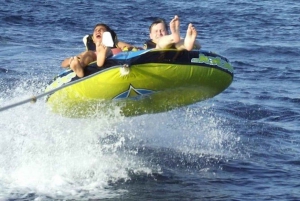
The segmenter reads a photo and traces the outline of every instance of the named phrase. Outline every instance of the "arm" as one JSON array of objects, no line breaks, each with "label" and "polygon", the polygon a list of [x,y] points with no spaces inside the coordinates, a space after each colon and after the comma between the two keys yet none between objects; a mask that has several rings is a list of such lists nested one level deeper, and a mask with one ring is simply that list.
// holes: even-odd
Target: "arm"
[{"label": "arm", "polygon": [[133,46],[127,43],[120,41],[118,41],[116,46],[119,48],[124,49],[125,47],[129,48],[127,47],[133,47]]}]

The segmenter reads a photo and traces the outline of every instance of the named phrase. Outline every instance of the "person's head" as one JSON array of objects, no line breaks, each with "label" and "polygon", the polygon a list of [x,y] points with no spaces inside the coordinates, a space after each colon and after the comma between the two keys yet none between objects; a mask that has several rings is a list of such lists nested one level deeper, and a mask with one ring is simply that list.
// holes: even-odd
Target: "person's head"
[{"label": "person's head", "polygon": [[152,22],[149,28],[149,33],[150,31],[149,35],[150,39],[155,40],[163,36],[168,34],[168,28],[166,23],[164,19],[159,18]]},{"label": "person's head", "polygon": [[99,40],[102,41],[102,36],[104,32],[110,32],[114,41],[116,40],[116,34],[108,25],[101,23],[94,25],[93,36],[93,38],[94,42]]}]

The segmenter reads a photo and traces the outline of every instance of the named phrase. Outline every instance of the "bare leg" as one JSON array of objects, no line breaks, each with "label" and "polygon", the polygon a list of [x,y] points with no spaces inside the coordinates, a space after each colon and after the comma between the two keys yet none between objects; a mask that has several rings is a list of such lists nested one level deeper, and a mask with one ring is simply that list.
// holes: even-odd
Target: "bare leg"
[{"label": "bare leg", "polygon": [[[95,51],[85,51],[76,56],[80,58],[80,60],[81,66],[85,67],[86,66],[91,62],[95,61],[96,60],[96,56],[94,52]],[[71,61],[72,63],[73,57],[69,57],[71,58],[66,58],[61,64],[61,66],[65,68],[70,66]]]},{"label": "bare leg", "polygon": [[177,43],[180,41],[180,23],[179,18],[176,14],[173,19],[170,22],[170,29],[171,33],[172,34],[163,36],[158,40],[157,44],[157,48],[161,49],[168,48],[172,45],[172,44]]},{"label": "bare leg", "polygon": [[172,20],[171,19],[170,25],[170,29],[173,41],[173,43],[175,43],[179,42],[180,38],[180,23],[179,18],[176,14]]},{"label": "bare leg", "polygon": [[83,78],[84,74],[83,67],[82,67],[80,62],[78,58],[76,57],[74,57],[70,64],[70,68],[75,72],[77,76],[81,78],[82,76]]},{"label": "bare leg", "polygon": [[84,69],[89,63],[94,61],[96,60],[96,56],[94,52],[92,51],[85,51],[78,56],[80,57],[74,56],[70,63],[70,68],[75,72],[78,77],[83,77],[84,75]]},{"label": "bare leg", "polygon": [[184,40],[184,45],[185,49],[189,51],[192,50],[197,36],[197,32],[194,26],[190,23],[188,26],[185,39]]},{"label": "bare leg", "polygon": [[94,51],[87,51],[83,52],[80,56],[80,62],[82,67],[86,67],[88,65],[92,62],[96,61],[96,56]]},{"label": "bare leg", "polygon": [[106,58],[112,54],[111,49],[102,44],[103,43],[97,42],[96,46],[97,60],[97,65],[98,67],[102,67],[104,65],[105,61]]}]

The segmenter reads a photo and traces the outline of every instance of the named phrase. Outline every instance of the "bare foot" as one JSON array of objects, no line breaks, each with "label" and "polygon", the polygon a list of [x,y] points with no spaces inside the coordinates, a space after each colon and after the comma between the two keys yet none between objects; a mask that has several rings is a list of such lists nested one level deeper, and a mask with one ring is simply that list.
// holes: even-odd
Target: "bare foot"
[{"label": "bare foot", "polygon": [[170,29],[173,41],[171,42],[176,43],[180,41],[180,23],[179,18],[176,14],[172,20],[171,19],[169,26],[170,24]]},{"label": "bare foot", "polygon": [[184,40],[184,45],[185,49],[189,51],[193,49],[194,43],[196,39],[197,35],[197,32],[194,26],[190,23],[188,26],[185,39]]},{"label": "bare foot", "polygon": [[83,67],[82,67],[80,62],[78,58],[75,56],[72,60],[70,64],[70,68],[75,72],[77,76],[81,78],[82,76],[83,78],[84,74]]}]

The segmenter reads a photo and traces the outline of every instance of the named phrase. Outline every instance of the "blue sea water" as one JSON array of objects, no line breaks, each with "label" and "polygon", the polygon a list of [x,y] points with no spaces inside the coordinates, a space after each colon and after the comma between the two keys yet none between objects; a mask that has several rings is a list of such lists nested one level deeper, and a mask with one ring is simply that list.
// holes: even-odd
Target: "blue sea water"
[{"label": "blue sea water", "polygon": [[113,2],[105,0],[99,1],[81,0],[59,1],[53,0],[41,1],[4,0],[0,7],[0,106],[6,106],[42,93],[48,82],[61,71],[60,64],[64,58],[77,54],[83,50],[82,37],[91,32],[96,23],[105,22],[115,29],[120,40],[139,46],[148,38],[148,26],[155,17],[163,17],[168,21],[175,15],[179,15],[181,22],[181,32],[183,36],[188,23],[192,22],[198,31],[198,39],[202,44],[203,49],[216,52],[228,58],[235,69],[234,80],[230,87],[222,93],[211,99],[168,112],[127,118],[118,115],[118,108],[112,109],[110,116],[100,115],[90,119],[71,119],[55,115],[49,111],[42,99],[33,104],[28,103],[5,111],[0,112],[0,200],[203,200],[292,200],[300,200],[300,75],[299,65],[300,51],[300,5],[298,1],[290,0],[281,1],[277,0],[253,1],[238,0],[182,1],[126,0]]}]

